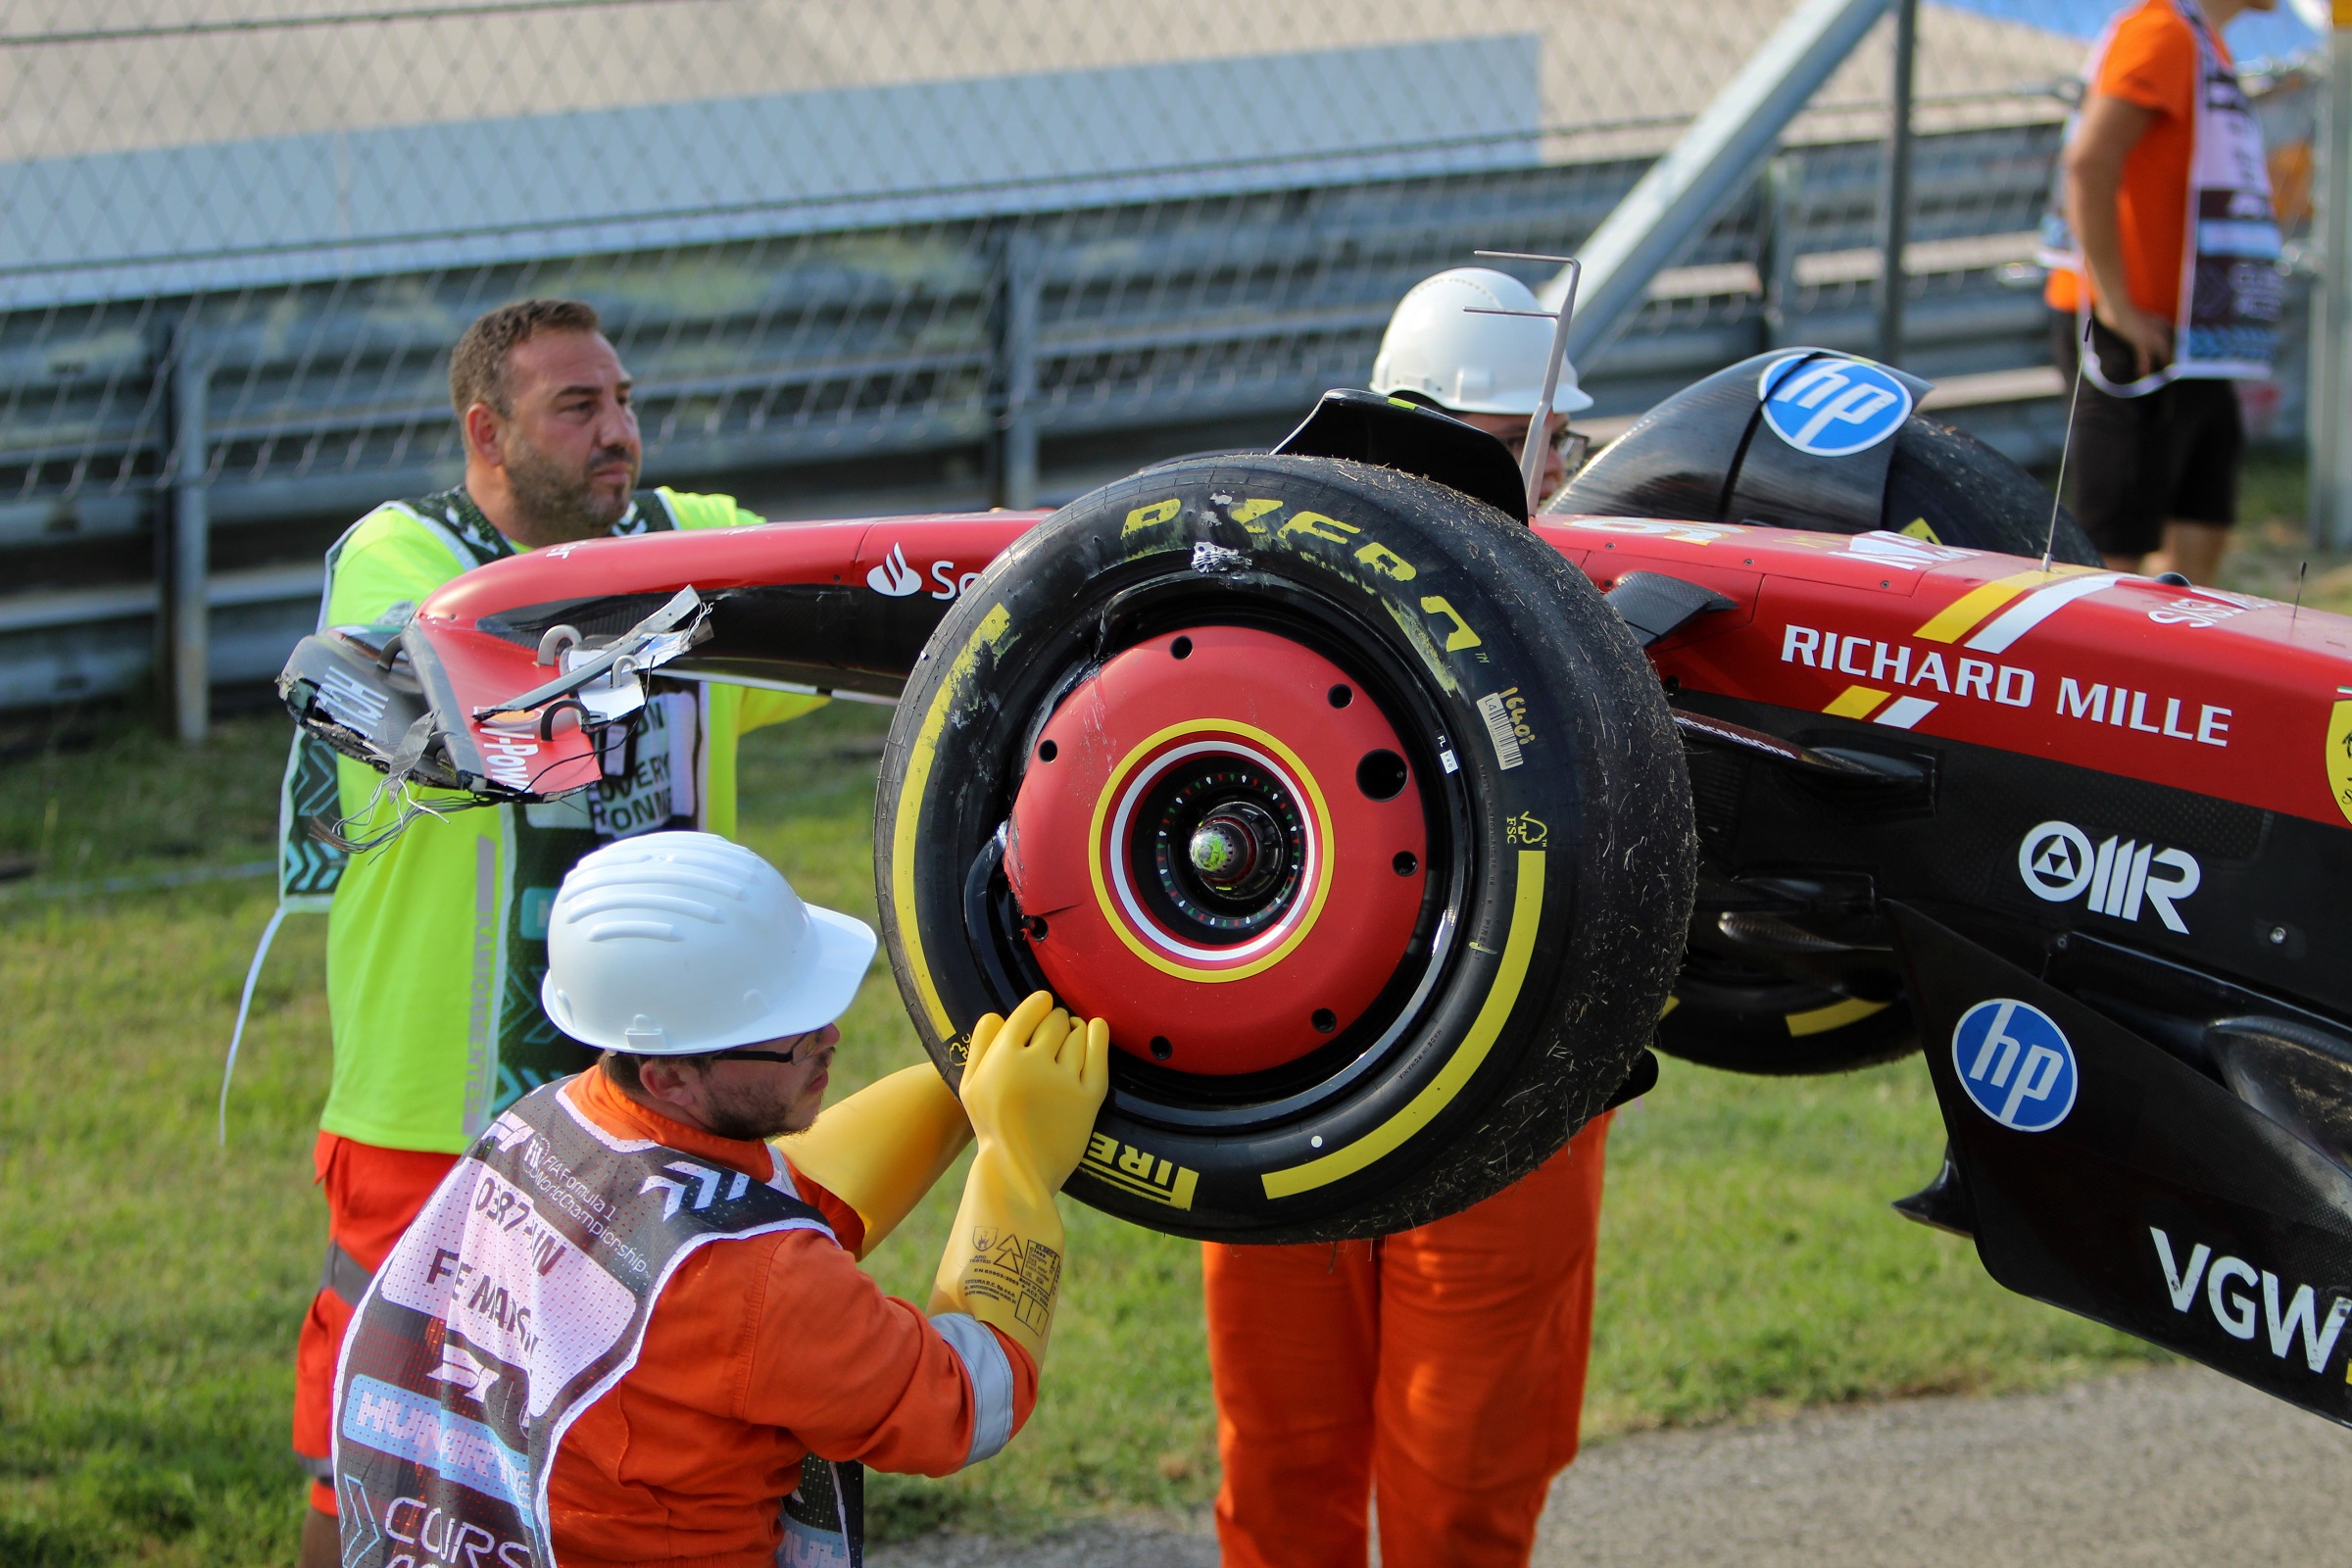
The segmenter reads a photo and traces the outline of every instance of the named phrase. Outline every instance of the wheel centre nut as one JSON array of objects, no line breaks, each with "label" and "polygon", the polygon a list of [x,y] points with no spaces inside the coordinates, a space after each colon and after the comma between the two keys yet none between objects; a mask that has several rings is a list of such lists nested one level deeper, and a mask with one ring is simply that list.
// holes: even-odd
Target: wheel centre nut
[{"label": "wheel centre nut", "polygon": [[1229,896],[1245,896],[1257,884],[1271,880],[1281,867],[1283,858],[1283,831],[1266,812],[1245,803],[1231,803],[1210,813],[1195,828],[1189,840],[1188,856],[1193,869],[1206,887]]}]

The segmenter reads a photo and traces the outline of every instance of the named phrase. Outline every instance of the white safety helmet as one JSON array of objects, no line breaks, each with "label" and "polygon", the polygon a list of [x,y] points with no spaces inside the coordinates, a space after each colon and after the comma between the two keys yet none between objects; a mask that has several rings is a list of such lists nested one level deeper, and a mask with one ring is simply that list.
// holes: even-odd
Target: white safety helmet
[{"label": "white safety helmet", "polygon": [[[1407,392],[1431,400],[1448,412],[1532,416],[1539,403],[1554,333],[1550,321],[1471,313],[1471,309],[1541,311],[1534,293],[1516,278],[1487,268],[1456,268],[1426,278],[1407,293],[1393,315],[1376,359],[1370,389],[1385,396]],[[1563,364],[1554,398],[1554,412],[1573,414],[1591,407],[1593,400],[1580,389],[1573,364]]]},{"label": "white safety helmet", "polygon": [[551,909],[542,1004],[558,1029],[591,1047],[646,1055],[678,1055],[720,1051],[817,1030],[840,1016],[853,1000],[877,946],[874,931],[853,916],[805,905],[778,871],[754,852],[710,833],[666,830],[619,840],[584,856],[565,877]]}]

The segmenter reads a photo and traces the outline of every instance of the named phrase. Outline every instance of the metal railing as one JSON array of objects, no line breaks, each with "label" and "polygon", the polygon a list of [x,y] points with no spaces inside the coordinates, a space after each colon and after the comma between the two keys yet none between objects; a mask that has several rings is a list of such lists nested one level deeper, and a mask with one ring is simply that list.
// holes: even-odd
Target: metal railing
[{"label": "metal railing", "polygon": [[[485,303],[528,291],[577,293],[599,303],[638,382],[650,480],[733,489],[772,516],[1055,500],[1172,451],[1270,440],[1326,386],[1362,383],[1392,305],[1414,280],[1486,245],[1558,251],[1583,242],[1647,167],[1633,160],[1369,181],[680,248],[660,258],[661,289],[644,288],[645,259],[586,258],[153,300],[132,315],[95,303],[0,317],[0,556],[34,592],[0,595],[0,708],[136,690],[160,666],[182,712],[215,684],[265,679],[316,612],[318,549],[376,501],[454,483],[461,464],[443,386],[446,346]],[[1874,346],[1880,148],[1851,142],[1790,150],[1651,287],[1635,324],[1585,369],[1601,416],[1632,412],[1706,370],[1774,343],[1804,341],[1867,351]],[[1920,138],[1908,268],[1907,358],[1929,376],[2007,370],[2042,361],[2041,308],[2019,269],[2055,139],[2046,122]]]}]

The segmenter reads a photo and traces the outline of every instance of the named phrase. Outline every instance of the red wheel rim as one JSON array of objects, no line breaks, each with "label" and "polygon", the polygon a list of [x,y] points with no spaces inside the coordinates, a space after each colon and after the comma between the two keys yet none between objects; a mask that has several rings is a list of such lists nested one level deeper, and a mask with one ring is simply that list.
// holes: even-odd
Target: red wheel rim
[{"label": "red wheel rim", "polygon": [[1034,957],[1060,1000],[1081,1013],[1108,1018],[1118,1049],[1175,1071],[1219,1076],[1259,1072],[1298,1060],[1342,1035],[1378,998],[1406,953],[1424,896],[1427,831],[1417,779],[1393,725],[1344,669],[1316,651],[1270,630],[1204,625],[1162,634],[1117,655],[1068,695],[1040,733],[1012,809],[1004,866]]}]

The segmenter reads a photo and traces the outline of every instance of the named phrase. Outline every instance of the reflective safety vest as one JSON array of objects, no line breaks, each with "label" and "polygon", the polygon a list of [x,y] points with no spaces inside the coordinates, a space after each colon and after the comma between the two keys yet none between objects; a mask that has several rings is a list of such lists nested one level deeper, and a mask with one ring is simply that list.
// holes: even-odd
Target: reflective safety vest
[{"label": "reflective safety vest", "polygon": [[[380,775],[303,734],[296,738],[281,791],[280,910],[328,911],[327,984],[335,1061],[322,1128],[375,1146],[458,1153],[521,1094],[582,1069],[591,1057],[556,1030],[539,1004],[548,914],[564,874],[588,851],[612,839],[672,826],[734,834],[736,742],[741,730],[794,716],[821,704],[819,698],[654,678],[623,775],[553,802],[474,808],[466,798],[417,788],[416,799],[466,808],[419,817],[382,847],[352,857],[319,840],[315,825],[358,842],[390,826],[400,803],[377,795]],[[460,488],[376,509],[330,548],[319,627],[396,617],[461,572],[517,553]],[[642,490],[612,531],[617,536],[761,522],[726,496]]]},{"label": "reflective safety vest", "polygon": [[[2197,0],[2170,0],[2196,39],[2197,73],[2174,360],[2148,376],[2118,381],[2106,375],[2095,353],[2082,354],[2082,373],[2105,392],[2124,397],[2142,396],[2178,378],[2266,378],[2272,373],[2285,288],[2277,267],[2283,246],[2275,216],[2261,126],[2231,66],[2225,59]],[[2092,311],[2086,269],[2064,214],[2063,162],[2042,223],[2041,265],[2073,270],[2084,282],[2077,289],[2079,324],[2087,324]],[[2116,24],[2112,24],[2088,56],[2082,80],[2095,85]],[[2065,138],[2070,144],[2079,126],[2080,110],[2068,122]]]},{"label": "reflective safety vest", "polygon": [[[341,1568],[423,1568],[462,1563],[483,1568],[555,1568],[548,1500],[550,1472],[566,1430],[634,1366],[655,1305],[681,1263],[705,1244],[798,1229],[834,1236],[820,1209],[799,1198],[783,1160],[767,1184],[651,1141],[620,1139],[589,1122],[550,1084],[510,1106],[442,1182],[361,1298],[337,1364],[333,1464],[342,1537]],[[782,1501],[785,1530],[779,1564],[855,1568],[861,1558],[861,1467],[808,1456],[798,1493]]]}]

